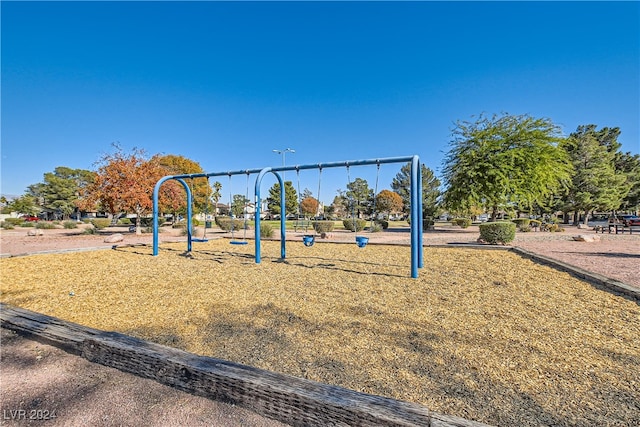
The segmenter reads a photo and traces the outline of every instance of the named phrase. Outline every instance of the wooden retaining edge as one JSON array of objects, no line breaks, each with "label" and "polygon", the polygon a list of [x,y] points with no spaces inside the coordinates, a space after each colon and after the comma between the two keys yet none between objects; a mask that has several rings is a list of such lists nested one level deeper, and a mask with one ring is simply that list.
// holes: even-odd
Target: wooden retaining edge
[{"label": "wooden retaining edge", "polygon": [[519,247],[511,247],[511,250],[525,257],[550,266],[559,270],[567,272],[581,279],[591,283],[605,290],[625,297],[635,301],[640,302],[640,289],[611,278],[595,273],[583,269],[542,255],[537,254]]},{"label": "wooden retaining edge", "polygon": [[417,404],[368,394],[222,360],[198,355],[113,332],[104,332],[42,314],[0,303],[0,326],[55,346],[94,362],[145,378],[149,378],[189,393],[233,404],[253,411],[261,415],[295,426],[420,426],[443,427],[488,427],[486,424],[437,413]]}]

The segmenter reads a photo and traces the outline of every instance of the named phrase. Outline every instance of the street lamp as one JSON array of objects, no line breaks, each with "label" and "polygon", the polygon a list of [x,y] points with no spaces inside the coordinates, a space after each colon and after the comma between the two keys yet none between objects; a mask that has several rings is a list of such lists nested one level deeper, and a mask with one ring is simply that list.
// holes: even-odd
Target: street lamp
[{"label": "street lamp", "polygon": [[[291,148],[285,148],[284,150],[280,150],[276,149],[272,150],[274,153],[283,155],[282,156],[282,162],[283,168],[285,165],[285,157],[287,152],[290,153],[295,153],[295,150]],[[285,173],[283,170],[283,183],[285,180]]]}]

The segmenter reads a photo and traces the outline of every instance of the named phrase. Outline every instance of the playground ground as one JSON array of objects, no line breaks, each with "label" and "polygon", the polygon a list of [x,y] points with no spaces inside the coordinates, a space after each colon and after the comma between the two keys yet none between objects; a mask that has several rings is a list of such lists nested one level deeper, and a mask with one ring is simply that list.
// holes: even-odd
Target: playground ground
[{"label": "playground ground", "polygon": [[[190,425],[198,425],[198,420],[202,421],[201,425],[279,425],[273,421],[261,419],[253,414],[245,414],[235,408],[199,409],[201,403],[192,403],[189,399],[199,399],[170,389],[146,394],[139,391],[147,389],[148,385],[140,383],[140,379],[123,374],[121,378],[109,373],[95,373],[96,366],[78,366],[76,358],[64,354],[54,355],[57,350],[29,341],[13,341],[21,338],[4,338],[3,343],[16,343],[14,347],[9,346],[9,352],[27,349],[27,355],[12,358],[11,353],[7,354],[7,346],[3,345],[2,366],[4,379],[8,360],[23,360],[23,367],[18,367],[19,363],[9,364],[9,369],[31,369],[31,375],[27,374],[26,378],[37,378],[36,386],[42,381],[52,385],[66,373],[79,369],[71,378],[81,378],[91,390],[102,391],[107,394],[90,393],[81,398],[80,406],[79,416],[85,416],[95,405],[95,412],[103,417],[99,424],[145,425],[140,419],[140,410],[150,406],[156,411],[149,417],[160,416],[169,418],[155,418],[156,422],[150,421],[148,425],[158,425],[157,419],[163,419],[162,425],[184,425],[179,418],[187,416]],[[587,260],[586,269],[615,278],[610,272],[628,270],[633,273],[629,277],[638,276],[638,246],[640,236],[618,235],[605,235],[600,242],[575,242],[570,237],[575,234],[588,234],[583,230],[568,230],[567,234],[527,233],[518,245],[539,252],[556,257],[567,256],[569,260]],[[14,234],[13,239],[2,231],[2,253],[13,247],[16,253],[51,250],[65,250],[76,245],[92,247],[104,246],[102,242],[105,236],[68,236],[68,229],[36,238]],[[425,233],[425,244],[472,243],[478,235],[472,230],[450,229]],[[181,412],[169,403],[172,399],[162,400],[163,393],[178,393],[180,405],[186,412]],[[28,388],[32,396],[22,390],[21,400],[31,404],[44,396],[33,393],[34,389]],[[128,236],[126,243],[148,243],[149,236]],[[396,241],[400,232],[378,233],[390,241]],[[162,241],[183,240],[181,236],[162,235]],[[6,397],[10,395],[3,383],[3,409],[14,409],[10,407],[5,408]],[[221,415],[226,418],[202,418],[202,412]],[[349,240],[354,235],[337,236],[335,232],[332,238]],[[50,364],[40,363],[41,360],[53,361],[51,357],[61,357]],[[122,396],[128,396],[129,405],[122,405]],[[53,403],[44,397],[42,406]],[[633,280],[620,279],[625,282],[634,285]],[[70,425],[67,418],[66,422],[51,425]],[[29,249],[29,242],[39,244]],[[55,402],[56,394],[48,396]],[[458,378],[464,382],[470,378]],[[113,411],[113,407],[118,407],[118,411]],[[611,270],[604,268],[613,266]]]}]

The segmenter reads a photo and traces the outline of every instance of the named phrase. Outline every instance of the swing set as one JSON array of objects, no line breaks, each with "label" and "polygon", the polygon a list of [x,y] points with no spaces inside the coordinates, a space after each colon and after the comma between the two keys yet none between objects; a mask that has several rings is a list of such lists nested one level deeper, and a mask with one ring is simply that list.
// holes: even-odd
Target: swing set
[{"label": "swing set", "polygon": [[[246,233],[247,227],[249,184],[251,174],[257,174],[254,193],[255,211],[255,228],[254,232],[255,256],[255,263],[259,264],[261,260],[261,184],[265,175],[270,174],[274,175],[277,180],[281,190],[280,207],[281,214],[280,219],[280,259],[286,259],[286,217],[285,188],[283,179],[278,172],[295,171],[299,174],[300,170],[318,169],[318,201],[320,196],[322,170],[327,168],[346,167],[349,184],[351,183],[350,168],[356,166],[377,165],[377,171],[371,227],[373,226],[376,213],[375,196],[377,192],[380,164],[397,163],[411,163],[410,181],[411,255],[411,278],[418,278],[418,269],[423,267],[422,236],[422,223],[421,219],[422,205],[421,172],[420,162],[418,156],[399,157],[349,161],[291,166],[269,167],[248,170],[176,175],[169,175],[162,178],[155,185],[153,195],[153,256],[158,256],[159,250],[158,221],[159,212],[158,203],[158,196],[161,185],[166,181],[172,179],[182,184],[187,194],[187,253],[192,251],[192,242],[206,241],[206,228],[202,239],[194,239],[191,232],[192,212],[192,192],[185,180],[203,177],[208,178],[215,176],[228,176],[230,181],[233,175],[247,174],[247,187],[243,210],[244,220],[242,239],[236,238],[232,217],[231,238],[230,243],[236,245],[244,245],[248,244]],[[357,200],[352,200],[352,211],[351,215],[354,221],[355,241],[359,248],[365,248],[370,238],[358,234],[356,224],[355,207]],[[308,247],[313,246],[316,237],[315,233],[305,234],[302,239],[303,244]],[[230,206],[233,201],[233,197],[230,193]],[[208,199],[205,211],[208,212]]]}]

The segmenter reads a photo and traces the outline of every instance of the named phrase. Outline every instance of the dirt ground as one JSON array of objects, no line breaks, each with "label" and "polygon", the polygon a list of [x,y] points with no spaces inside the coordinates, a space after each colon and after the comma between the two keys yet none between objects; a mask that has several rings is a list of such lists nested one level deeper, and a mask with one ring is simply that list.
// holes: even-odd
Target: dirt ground
[{"label": "dirt ground", "polygon": [[[48,421],[47,425],[210,425],[277,426],[282,424],[233,407],[186,394],[170,388],[108,368],[91,364],[81,358],[69,355],[57,349],[15,336],[3,330],[1,352],[1,389],[3,417],[1,425],[27,425],[29,415],[46,417],[53,410],[57,410],[56,420]],[[601,239],[596,242],[576,242],[572,237],[579,234],[594,234],[593,231],[569,227],[565,233],[519,233],[514,244],[530,251],[545,255],[640,288],[640,235],[598,235]],[[44,236],[26,236],[28,228],[0,231],[0,252],[3,256],[48,251],[59,251],[68,249],[110,247],[114,245],[104,243],[105,236],[114,232],[124,232],[125,240],[120,244],[151,244],[151,235],[138,236],[116,229],[102,235],[79,235],[77,230],[44,230]],[[424,244],[431,245],[466,244],[475,242],[479,234],[477,228],[463,230],[452,227],[442,227],[424,234]],[[409,240],[407,229],[371,234],[371,242],[405,243]],[[161,242],[184,241],[184,236],[166,232],[160,235]],[[353,239],[353,234],[335,232],[327,240],[348,241]],[[213,233],[210,237],[222,237],[223,233]],[[292,233],[291,239],[299,239],[299,234]],[[21,419],[23,409],[26,419]]]}]

